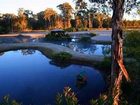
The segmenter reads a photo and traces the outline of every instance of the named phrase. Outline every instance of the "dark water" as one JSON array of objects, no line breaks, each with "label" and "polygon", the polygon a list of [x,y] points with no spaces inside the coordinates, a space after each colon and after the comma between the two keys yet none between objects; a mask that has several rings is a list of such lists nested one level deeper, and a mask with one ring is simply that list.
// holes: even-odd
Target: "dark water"
[{"label": "dark water", "polygon": [[[76,94],[79,100],[79,102],[85,105],[88,105],[88,103],[91,98],[95,98],[96,99],[100,94],[101,93],[106,90],[106,85],[102,75],[99,71],[94,69],[94,68],[84,66],[76,65],[71,65],[67,67],[60,67],[50,64],[51,60],[47,58],[38,51],[30,50],[20,50],[18,51],[10,51],[5,53],[1,53],[0,60],[0,98],[1,100],[4,95],[9,95],[13,98],[11,99],[15,99],[18,101],[23,103],[23,105],[30,105],[28,104],[37,105],[43,105],[48,104],[55,105],[55,99],[56,95],[58,92],[62,93],[64,88],[64,87],[68,86],[72,88],[72,89]],[[76,76],[82,72],[84,72],[87,77],[87,84],[86,84],[81,87],[80,87],[76,85],[77,81]]]}]

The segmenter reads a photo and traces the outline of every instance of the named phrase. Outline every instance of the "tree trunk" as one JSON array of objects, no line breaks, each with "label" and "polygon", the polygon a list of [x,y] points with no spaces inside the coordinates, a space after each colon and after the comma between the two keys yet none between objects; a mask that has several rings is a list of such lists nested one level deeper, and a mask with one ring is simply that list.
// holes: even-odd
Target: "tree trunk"
[{"label": "tree trunk", "polygon": [[[113,9],[112,24],[112,61],[111,76],[111,83],[110,94],[111,92],[114,100],[116,94],[115,92],[116,90],[112,88],[116,86],[113,85],[116,85],[115,82],[118,78],[118,73],[119,75],[121,71],[120,69],[120,65],[119,67],[118,61],[121,61],[122,63],[123,59],[123,29],[122,31],[123,26],[122,26],[123,21],[122,21],[124,13],[124,4],[125,0],[113,0]],[[115,103],[114,103],[113,105],[119,105]],[[124,75],[124,72],[123,73]]]}]

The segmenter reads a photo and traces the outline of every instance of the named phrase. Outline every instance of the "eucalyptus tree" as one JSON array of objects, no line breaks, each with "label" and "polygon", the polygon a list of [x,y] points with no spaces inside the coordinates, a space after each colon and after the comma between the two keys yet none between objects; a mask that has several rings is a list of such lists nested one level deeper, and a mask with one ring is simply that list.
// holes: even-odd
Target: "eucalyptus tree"
[{"label": "eucalyptus tree", "polygon": [[24,16],[25,15],[27,20],[28,28],[32,28],[31,21],[33,20],[34,16],[33,11],[29,10],[25,10],[24,12]]},{"label": "eucalyptus tree", "polygon": [[[99,5],[102,6],[106,6],[111,8],[113,12],[112,19],[112,62],[111,79],[111,85],[115,87],[114,88],[112,91],[112,87],[111,89],[114,101],[114,105],[119,105],[120,88],[120,86],[122,79],[122,75],[124,75],[127,81],[130,81],[130,79],[126,69],[123,63],[123,42],[124,38],[123,29],[123,16],[125,12],[130,13],[131,10],[139,6],[140,6],[140,0],[88,0],[93,3],[94,3],[94,5],[98,7]],[[100,9],[99,7],[98,9]]]},{"label": "eucalyptus tree", "polygon": [[14,30],[14,20],[16,17],[16,15],[12,14],[11,14],[5,13],[7,14],[2,14],[0,17],[0,33],[4,33],[13,32]]},{"label": "eucalyptus tree", "polygon": [[37,13],[36,17],[38,28],[39,29],[47,29],[45,28],[46,26],[45,22],[46,24],[46,22],[44,18],[44,11],[40,11],[42,12]]},{"label": "eucalyptus tree", "polygon": [[70,28],[71,26],[70,22],[72,15],[73,8],[72,7],[68,2],[66,2],[57,6],[61,11],[62,16],[64,21],[63,20],[64,24],[64,28]]},{"label": "eucalyptus tree", "polygon": [[46,24],[49,29],[56,27],[55,26],[56,18],[57,14],[56,11],[51,8],[47,8],[44,12],[44,19],[46,20]]},{"label": "eucalyptus tree", "polygon": [[25,14],[24,15],[25,10],[23,8],[19,8],[18,13],[17,28],[18,26],[19,31],[22,31],[26,29],[27,28],[27,24],[28,22],[27,23],[27,18]]},{"label": "eucalyptus tree", "polygon": [[[87,3],[86,4],[85,0],[75,0],[76,2],[76,8],[75,8],[77,12],[76,13],[77,19],[79,17],[80,20],[82,24],[81,25],[82,28],[86,28],[87,26],[86,22],[87,24],[89,17],[88,13],[89,15],[89,11]],[[78,19],[78,21],[79,21],[79,20]]]}]

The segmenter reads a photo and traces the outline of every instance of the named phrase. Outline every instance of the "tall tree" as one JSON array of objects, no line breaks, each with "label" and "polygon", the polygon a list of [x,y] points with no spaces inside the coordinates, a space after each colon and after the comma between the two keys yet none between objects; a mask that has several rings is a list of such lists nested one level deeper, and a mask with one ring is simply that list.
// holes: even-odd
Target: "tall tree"
[{"label": "tall tree", "polygon": [[51,8],[47,8],[44,12],[44,19],[46,20],[46,24],[49,30],[50,29],[55,27],[55,23],[57,14],[56,11]]},{"label": "tall tree", "polygon": [[27,27],[27,19],[25,13],[24,15],[25,10],[23,8],[19,8],[18,13],[18,21],[17,26],[21,32],[22,31],[25,30]]},{"label": "tall tree", "polygon": [[72,7],[68,2],[66,2],[57,6],[61,11],[62,17],[63,15],[64,28],[70,28],[71,26],[70,22],[72,15],[73,8]]},{"label": "tall tree", "polygon": [[119,105],[120,88],[122,77],[123,74],[127,80],[128,81],[130,81],[129,75],[128,74],[123,63],[123,38],[124,40],[123,31],[123,23],[122,19],[123,19],[124,12],[130,12],[131,9],[139,5],[140,0],[89,0],[90,2],[95,3],[96,3],[98,7],[98,5],[107,6],[111,7],[113,11],[112,20],[112,62],[111,79],[111,83],[113,87],[114,85],[114,89],[112,90],[114,102],[114,105]]},{"label": "tall tree", "polygon": [[90,16],[89,15],[89,11],[87,3],[86,4],[85,0],[75,0],[76,2],[76,12],[77,10],[76,15],[80,20],[81,22],[81,28],[87,28],[88,24],[87,24],[89,20],[88,20]]},{"label": "tall tree", "polygon": [[7,13],[0,16],[0,33],[4,33],[13,32],[14,30],[14,19],[17,17],[13,14],[9,14]]}]

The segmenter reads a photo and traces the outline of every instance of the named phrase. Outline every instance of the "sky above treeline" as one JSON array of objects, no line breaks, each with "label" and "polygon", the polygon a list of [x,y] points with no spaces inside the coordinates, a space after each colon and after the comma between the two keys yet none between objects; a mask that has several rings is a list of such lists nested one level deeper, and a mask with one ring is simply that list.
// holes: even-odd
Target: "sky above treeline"
[{"label": "sky above treeline", "polygon": [[[70,3],[72,6],[73,8],[75,5],[74,0],[0,0],[0,13],[12,13],[17,14],[17,12],[19,8],[23,8],[27,10],[32,10],[35,14],[46,9],[47,8],[52,8],[58,12],[59,14],[60,12],[57,7],[58,5],[63,3],[66,2]],[[133,20],[134,19],[138,19],[140,18],[139,16],[125,15],[124,18],[127,19]]]},{"label": "sky above treeline", "polygon": [[52,8],[59,12],[57,6],[57,5],[61,4],[65,2],[69,2],[70,4],[74,6],[74,4],[73,0],[0,0],[0,13],[12,13],[17,14],[18,9],[21,8],[32,10],[34,13],[37,13],[46,9],[47,8]]}]

